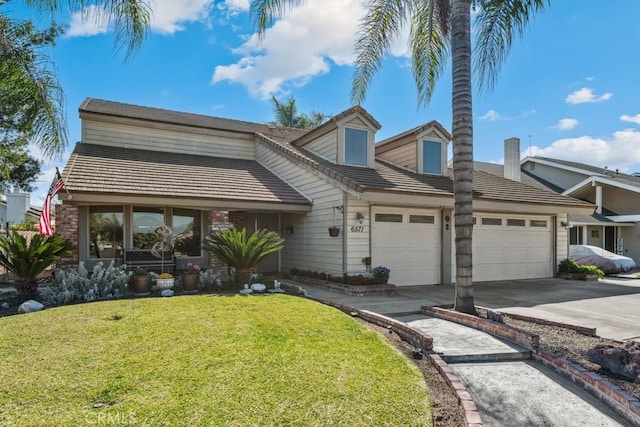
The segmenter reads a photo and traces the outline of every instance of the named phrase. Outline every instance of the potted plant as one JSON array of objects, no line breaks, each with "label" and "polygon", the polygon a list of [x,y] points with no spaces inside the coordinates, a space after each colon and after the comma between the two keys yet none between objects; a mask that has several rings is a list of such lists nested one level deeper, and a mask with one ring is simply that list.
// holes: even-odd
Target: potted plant
[{"label": "potted plant", "polygon": [[139,268],[133,271],[131,282],[132,281],[134,292],[134,294],[138,296],[149,295],[151,288],[151,278],[147,270],[143,268]]},{"label": "potted plant", "polygon": [[198,291],[198,283],[199,285],[201,267],[199,265],[188,262],[186,268],[182,273],[181,278],[183,289],[185,293],[194,293]]},{"label": "potted plant", "polygon": [[336,226],[332,226],[328,228],[329,234],[332,237],[338,237],[340,232],[340,228]]},{"label": "potted plant", "polygon": [[160,290],[171,289],[173,288],[175,279],[173,275],[169,273],[163,273],[159,275],[158,276],[156,280],[156,284]]},{"label": "potted plant", "polygon": [[373,267],[372,273],[376,284],[387,284],[388,282],[389,277],[390,273],[390,269],[386,267],[382,266],[378,266],[374,268]]}]

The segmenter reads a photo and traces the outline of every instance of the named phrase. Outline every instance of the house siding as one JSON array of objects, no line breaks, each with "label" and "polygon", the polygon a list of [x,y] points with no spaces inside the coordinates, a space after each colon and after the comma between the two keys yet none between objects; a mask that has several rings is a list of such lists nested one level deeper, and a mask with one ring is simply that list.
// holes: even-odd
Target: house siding
[{"label": "house siding", "polygon": [[556,217],[556,256],[554,268],[554,273],[557,273],[558,269],[558,264],[563,260],[567,259],[569,255],[569,230],[562,225],[568,222],[568,214],[558,214]]},{"label": "house siding", "polygon": [[377,154],[377,157],[381,158],[399,166],[407,168],[413,171],[417,171],[417,148],[416,141],[414,141],[383,153]]},{"label": "house siding", "polygon": [[325,135],[305,145],[305,149],[306,149],[323,158],[331,162],[336,163],[337,161],[337,151],[338,139],[337,130],[333,130]]},{"label": "house siding", "polygon": [[[371,236],[370,208],[369,203],[352,197],[347,197],[346,214],[346,220],[345,233],[347,241],[346,258],[347,272],[350,274],[360,273],[366,271],[366,265],[363,261],[364,258],[370,257],[370,234]],[[365,216],[362,225],[357,218],[357,213],[361,213]]]},{"label": "house siding", "polygon": [[587,175],[565,170],[559,168],[541,164],[539,163],[535,163],[534,169],[531,169],[531,163],[527,161],[527,164],[523,165],[522,169],[533,175],[541,178],[561,188],[566,189],[570,188],[587,178]]},{"label": "house siding", "polygon": [[[318,173],[299,164],[290,159],[279,154],[264,144],[259,143],[256,147],[256,159],[264,166],[307,197],[313,200],[313,210],[305,215],[283,214],[282,219],[282,228],[293,227],[293,234],[283,234],[285,241],[281,255],[281,271],[288,271],[293,268],[323,272],[341,275],[344,271],[343,263],[344,215],[333,208],[339,206],[343,206],[343,192]],[[328,228],[335,222],[337,226],[341,228],[340,237],[329,237]]]},{"label": "house siding", "polygon": [[166,129],[162,126],[150,127],[148,123],[138,126],[129,124],[113,123],[94,120],[89,120],[85,118],[82,123],[83,142],[124,148],[149,150],[240,159],[254,159],[254,136],[250,134],[212,130],[198,130],[187,127],[179,129]]}]

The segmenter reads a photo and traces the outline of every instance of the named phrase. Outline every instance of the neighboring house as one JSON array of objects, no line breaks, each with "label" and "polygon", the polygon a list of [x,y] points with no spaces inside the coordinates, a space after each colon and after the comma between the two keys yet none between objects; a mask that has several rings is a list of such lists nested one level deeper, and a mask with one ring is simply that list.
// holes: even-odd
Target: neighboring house
[{"label": "neighboring house", "polygon": [[516,137],[505,141],[505,166],[493,164],[476,162],[474,168],[498,175],[503,175],[515,180],[586,201],[595,204],[595,210],[589,215],[570,213],[566,225],[569,231],[569,243],[590,245],[600,247],[612,252],[633,258],[636,262],[640,262],[640,174],[626,174],[611,170],[606,167],[597,167],[581,163],[536,156],[519,159],[519,141]]},{"label": "neighboring house", "polygon": [[[178,269],[189,261],[208,264],[212,261],[199,249],[204,233],[230,224],[250,230],[266,228],[280,232],[285,239],[284,249],[260,265],[262,271],[288,271],[293,268],[336,274],[357,274],[379,264],[391,268],[390,282],[400,285],[437,284],[455,281],[453,189],[446,165],[447,145],[452,137],[439,123],[433,121],[375,144],[375,136],[380,124],[361,107],[350,108],[310,131],[278,128],[266,125],[117,103],[89,98],[81,105],[82,141],[77,144],[62,174],[71,197],[58,206],[58,232],[78,242],[67,264],[86,261],[90,267],[99,261],[118,260],[123,249],[148,248],[155,241],[154,230],[164,223],[173,227],[172,243],[175,249]],[[589,203],[482,172],[474,173],[474,207],[476,222],[474,237],[474,275],[476,281],[552,277],[558,261],[567,257],[566,230],[562,227],[571,215],[589,215],[595,207]],[[342,230],[337,237],[331,237],[327,229],[334,224]]]},{"label": "neighboring house", "polygon": [[42,207],[30,205],[30,194],[26,193],[14,192],[5,195],[7,201],[0,200],[0,228],[5,227],[8,222],[14,224],[20,224],[24,223],[26,219],[38,222],[42,211]]}]

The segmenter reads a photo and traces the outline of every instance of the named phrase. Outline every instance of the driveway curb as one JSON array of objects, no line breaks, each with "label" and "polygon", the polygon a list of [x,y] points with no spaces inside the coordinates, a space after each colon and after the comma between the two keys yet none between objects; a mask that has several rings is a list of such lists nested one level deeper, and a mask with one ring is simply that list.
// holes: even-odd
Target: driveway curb
[{"label": "driveway curb", "polygon": [[631,395],[598,375],[575,363],[539,348],[539,336],[529,332],[503,324],[466,314],[431,306],[423,306],[422,310],[424,314],[461,324],[477,329],[495,336],[515,342],[528,348],[532,351],[532,359],[553,370],[582,388],[604,403],[634,426],[640,426],[640,400]]}]

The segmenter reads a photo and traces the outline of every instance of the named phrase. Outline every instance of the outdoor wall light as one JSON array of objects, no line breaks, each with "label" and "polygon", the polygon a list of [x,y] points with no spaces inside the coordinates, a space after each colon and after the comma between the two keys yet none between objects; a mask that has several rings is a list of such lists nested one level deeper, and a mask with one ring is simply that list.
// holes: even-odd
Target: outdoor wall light
[{"label": "outdoor wall light", "polygon": [[364,214],[361,212],[357,212],[356,217],[360,224],[362,224],[365,218]]}]

